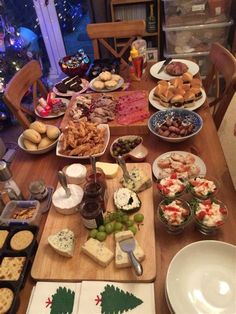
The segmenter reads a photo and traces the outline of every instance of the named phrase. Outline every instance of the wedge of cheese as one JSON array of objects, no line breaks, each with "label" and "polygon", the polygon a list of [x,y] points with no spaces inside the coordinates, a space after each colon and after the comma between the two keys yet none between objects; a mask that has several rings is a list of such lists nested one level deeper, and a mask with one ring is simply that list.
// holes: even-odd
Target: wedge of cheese
[{"label": "wedge of cheese", "polygon": [[[130,267],[132,266],[127,253],[122,251],[119,244],[120,241],[127,239],[131,237],[133,238],[134,237],[132,232],[128,230],[126,231],[122,231],[115,234],[116,247],[115,256],[115,265],[117,268],[121,268]],[[138,243],[136,239],[135,240],[135,248],[133,252],[138,261],[141,262],[145,259],[145,254],[144,252]]]},{"label": "wedge of cheese", "polygon": [[97,162],[96,165],[97,167],[102,169],[105,174],[106,178],[113,178],[117,175],[119,167],[119,165],[118,164],[110,163],[101,162]]},{"label": "wedge of cheese", "polygon": [[68,229],[63,229],[61,230],[55,234],[48,237],[48,242],[51,247],[59,254],[66,257],[72,257],[74,252],[75,240],[74,232]]},{"label": "wedge of cheese", "polygon": [[120,182],[124,187],[125,187],[133,191],[137,192],[137,193],[149,188],[152,184],[152,182],[151,178],[148,177],[144,171],[135,167],[129,171],[129,174],[131,178],[131,180],[125,181],[123,177]]},{"label": "wedge of cheese", "polygon": [[89,239],[89,240],[85,242],[83,246],[81,248],[82,252],[83,252],[90,257],[101,266],[105,267],[110,263],[114,256],[113,252],[106,247],[104,243],[92,238]]}]

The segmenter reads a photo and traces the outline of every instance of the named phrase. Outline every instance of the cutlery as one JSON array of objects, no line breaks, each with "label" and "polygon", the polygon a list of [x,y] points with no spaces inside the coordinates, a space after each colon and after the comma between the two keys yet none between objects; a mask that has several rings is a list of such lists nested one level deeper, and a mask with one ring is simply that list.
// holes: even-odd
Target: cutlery
[{"label": "cutlery", "polygon": [[130,236],[130,238],[119,241],[119,243],[121,250],[127,253],[129,257],[130,261],[132,264],[134,268],[135,272],[137,276],[141,276],[143,273],[143,269],[141,264],[136,258],[133,252],[135,248],[135,242],[134,238],[131,238]]},{"label": "cutlery", "polygon": [[94,182],[96,185],[97,180],[96,169],[96,161],[94,156],[90,155],[90,163],[91,163],[94,176]]},{"label": "cutlery", "polygon": [[157,74],[158,74],[164,70],[165,66],[169,64],[171,62],[172,58],[167,58],[164,62],[159,70],[158,70]]},{"label": "cutlery", "polygon": [[117,161],[121,168],[123,172],[123,176],[126,182],[129,183],[127,182],[133,179],[131,178],[127,169],[125,161],[123,157],[122,156],[118,156]]},{"label": "cutlery", "polygon": [[64,189],[66,193],[66,197],[69,198],[71,196],[71,192],[67,184],[67,180],[65,174],[64,175],[63,171],[58,171],[58,175],[59,181],[61,185]]}]

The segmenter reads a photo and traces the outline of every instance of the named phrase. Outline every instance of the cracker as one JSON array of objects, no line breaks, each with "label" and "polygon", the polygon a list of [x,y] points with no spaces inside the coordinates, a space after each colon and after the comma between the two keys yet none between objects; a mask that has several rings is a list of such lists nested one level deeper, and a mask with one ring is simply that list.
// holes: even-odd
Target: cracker
[{"label": "cracker", "polygon": [[10,245],[12,249],[17,251],[25,249],[32,243],[33,239],[34,236],[32,232],[28,230],[23,230],[14,234],[12,238],[11,237]]},{"label": "cracker", "polygon": [[26,257],[22,257],[4,257],[0,266],[0,279],[3,280],[10,280],[14,281],[18,280],[23,269],[26,259]]},{"label": "cracker", "polygon": [[0,230],[0,250],[2,248],[9,233],[7,230]]},{"label": "cracker", "polygon": [[4,288],[0,288],[0,313],[7,313],[9,310],[12,304],[14,296],[14,294],[12,290],[8,288],[2,287]]}]

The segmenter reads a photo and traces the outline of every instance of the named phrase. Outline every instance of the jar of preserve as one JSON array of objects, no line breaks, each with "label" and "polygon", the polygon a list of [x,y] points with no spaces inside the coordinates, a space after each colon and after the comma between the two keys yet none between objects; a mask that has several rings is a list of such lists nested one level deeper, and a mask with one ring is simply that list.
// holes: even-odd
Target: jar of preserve
[{"label": "jar of preserve", "polygon": [[[106,182],[105,175],[104,171],[101,168],[97,167],[96,168],[96,182],[98,182],[104,185],[104,188],[107,188]],[[86,180],[88,183],[91,182],[95,182],[95,175],[92,168],[90,169],[88,169],[86,176]]]},{"label": "jar of preserve", "polygon": [[46,198],[48,194],[48,189],[45,184],[45,183],[42,179],[40,180],[34,181],[29,184],[29,190],[31,194],[32,197],[37,200],[42,200]]},{"label": "jar of preserve", "polygon": [[91,181],[91,182],[86,183],[84,187],[84,201],[90,200],[94,200],[99,203],[100,203],[100,207],[101,207],[103,212],[107,211],[106,210],[106,206],[105,201],[106,197],[105,192],[105,186],[100,182],[96,182]]},{"label": "jar of preserve", "polygon": [[103,211],[101,206],[101,202],[100,202],[96,199],[85,199],[83,203],[81,204],[80,208],[80,212],[84,226],[89,229],[95,229],[97,228],[104,223],[103,216]]}]

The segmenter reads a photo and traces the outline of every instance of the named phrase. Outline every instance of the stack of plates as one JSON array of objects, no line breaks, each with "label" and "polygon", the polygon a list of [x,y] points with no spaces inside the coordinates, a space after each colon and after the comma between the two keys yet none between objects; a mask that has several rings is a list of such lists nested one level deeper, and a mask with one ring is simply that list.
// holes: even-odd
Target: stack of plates
[{"label": "stack of plates", "polygon": [[176,254],[172,260],[167,271],[166,284],[166,299],[171,313],[180,314],[231,314],[236,313],[236,246],[219,241],[207,240],[193,243],[185,247]]}]

